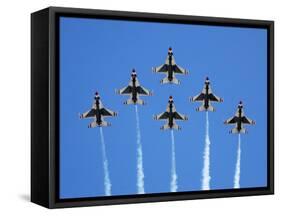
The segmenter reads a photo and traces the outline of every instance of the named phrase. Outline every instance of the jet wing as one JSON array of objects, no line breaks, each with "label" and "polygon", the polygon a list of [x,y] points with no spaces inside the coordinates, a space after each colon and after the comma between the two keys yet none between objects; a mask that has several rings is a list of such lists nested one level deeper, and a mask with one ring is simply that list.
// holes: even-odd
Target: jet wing
[{"label": "jet wing", "polygon": [[155,119],[158,120],[163,120],[168,118],[169,116],[168,117],[168,112],[165,112],[161,113],[155,116]]},{"label": "jet wing", "polygon": [[173,115],[174,119],[179,120],[187,120],[187,116],[184,115],[177,112],[174,112]]},{"label": "jet wing", "polygon": [[114,112],[108,109],[104,108],[103,107],[100,111],[102,116],[106,116],[104,117],[111,116],[116,116],[117,115],[116,112]]},{"label": "jet wing", "polygon": [[177,65],[174,65],[173,68],[174,73],[183,74],[187,74],[187,70]]},{"label": "jet wing", "polygon": [[95,117],[96,113],[96,109],[92,109],[84,113],[79,117],[81,118],[88,118]]},{"label": "jet wing", "polygon": [[159,72],[166,73],[168,71],[168,67],[167,64],[162,64],[164,65],[161,65],[155,68],[153,68],[153,72]]},{"label": "jet wing", "polygon": [[204,100],[205,94],[203,93],[201,93],[191,98],[191,101],[200,101]]},{"label": "jet wing", "polygon": [[232,117],[228,119],[223,123],[227,124],[233,124],[237,123],[238,119],[238,118],[239,117],[236,116]]},{"label": "jet wing", "polygon": [[143,95],[147,95],[145,96],[151,95],[151,92],[143,87],[142,86],[138,86],[137,89],[138,94]]},{"label": "jet wing", "polygon": [[131,94],[132,90],[132,88],[129,84],[129,86],[123,88],[118,91],[119,94],[127,95]]},{"label": "jet wing", "polygon": [[241,119],[244,124],[255,124],[255,122],[247,117],[245,116],[243,116],[242,119]]},{"label": "jet wing", "polygon": [[209,96],[208,97],[210,101],[219,102],[223,101],[221,100],[223,99],[217,96],[212,93],[211,93],[207,95]]}]

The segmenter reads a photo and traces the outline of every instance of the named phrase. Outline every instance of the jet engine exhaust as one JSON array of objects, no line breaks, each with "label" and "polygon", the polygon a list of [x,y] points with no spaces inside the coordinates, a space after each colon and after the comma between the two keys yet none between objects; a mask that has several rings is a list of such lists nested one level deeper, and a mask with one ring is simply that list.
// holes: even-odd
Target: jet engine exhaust
[{"label": "jet engine exhaust", "polygon": [[104,128],[100,127],[100,135],[101,139],[102,155],[103,164],[104,176],[104,183],[105,195],[107,196],[111,196],[111,182],[109,173],[108,162],[106,152],[105,142],[104,138],[103,129]]},{"label": "jet engine exhaust", "polygon": [[203,161],[202,178],[202,190],[210,190],[210,182],[211,178],[210,173],[210,146],[211,144],[209,136],[209,124],[208,111],[206,111],[206,125],[205,144],[203,156]]},{"label": "jet engine exhaust", "polygon": [[235,188],[239,189],[240,187],[240,169],[241,153],[241,136],[242,135],[238,134],[238,142],[237,157],[235,172],[234,181],[234,188]]},{"label": "jet engine exhaust", "polygon": [[136,122],[136,126],[137,144],[137,193],[139,194],[143,194],[145,193],[144,184],[144,177],[143,160],[142,145],[141,140],[141,136],[140,125],[138,109],[137,105],[135,105]]},{"label": "jet engine exhaust", "polygon": [[177,186],[177,181],[176,164],[176,160],[175,143],[174,132],[175,131],[171,130],[171,156],[172,154],[171,161],[171,174],[170,191],[173,192],[177,192],[178,184]]}]

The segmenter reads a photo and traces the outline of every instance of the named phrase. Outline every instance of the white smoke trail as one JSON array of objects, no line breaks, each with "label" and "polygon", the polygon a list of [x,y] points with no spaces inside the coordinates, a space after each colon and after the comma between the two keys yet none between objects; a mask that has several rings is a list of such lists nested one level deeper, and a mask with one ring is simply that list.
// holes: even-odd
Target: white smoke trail
[{"label": "white smoke trail", "polygon": [[209,125],[208,112],[206,112],[206,122],[205,147],[203,157],[204,163],[202,171],[202,190],[210,190],[210,182],[211,178],[210,173],[210,146],[211,144],[209,136]]},{"label": "white smoke trail", "polygon": [[234,188],[240,188],[240,168],[241,152],[241,137],[239,136],[241,136],[239,133],[238,138],[238,142],[237,157],[235,172],[234,181]]},{"label": "white smoke trail", "polygon": [[170,191],[172,192],[176,192],[178,187],[177,182],[176,164],[176,160],[175,145],[174,133],[172,129],[171,132],[171,145],[172,143],[171,148],[172,155],[171,164],[171,174]]},{"label": "white smoke trail", "polygon": [[106,150],[104,136],[102,127],[100,127],[100,135],[101,139],[102,155],[103,162],[104,176],[104,181],[105,195],[107,196],[111,196],[111,183],[109,173],[108,162],[106,152]]},{"label": "white smoke trail", "polygon": [[136,121],[137,142],[137,193],[139,194],[143,194],[145,193],[144,186],[144,177],[143,160],[142,148],[141,137],[140,125],[138,109],[137,105],[135,105]]}]

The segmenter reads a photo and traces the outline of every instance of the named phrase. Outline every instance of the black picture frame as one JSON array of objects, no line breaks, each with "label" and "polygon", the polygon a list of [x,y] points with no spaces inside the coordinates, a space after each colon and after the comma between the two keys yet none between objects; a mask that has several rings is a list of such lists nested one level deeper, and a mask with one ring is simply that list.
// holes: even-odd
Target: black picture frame
[{"label": "black picture frame", "polygon": [[[50,7],[45,9],[32,13],[31,18],[31,201],[48,208],[54,208],[101,205],[115,204],[185,200],[209,198],[232,197],[258,195],[274,194],[274,21],[221,18],[208,17],[164,14],[146,13],[118,11],[85,9],[54,7]],[[263,188],[233,189],[190,192],[183,192],[152,194],[132,195],[104,197],[65,199],[59,199],[59,168],[58,164],[59,158],[59,126],[59,93],[59,54],[58,37],[59,31],[58,22],[59,16],[98,18],[106,19],[131,20],[149,22],[175,23],[205,25],[225,26],[259,28],[267,28],[268,42],[267,58],[268,64],[267,70],[268,84],[267,94],[268,102],[268,126],[267,130],[268,136],[268,161],[267,174],[268,186]]]}]

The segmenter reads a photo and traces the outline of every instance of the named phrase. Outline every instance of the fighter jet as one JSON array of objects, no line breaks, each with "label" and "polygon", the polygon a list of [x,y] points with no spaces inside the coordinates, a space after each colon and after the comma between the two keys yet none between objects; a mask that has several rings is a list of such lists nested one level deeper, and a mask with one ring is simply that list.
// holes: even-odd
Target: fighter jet
[{"label": "fighter jet", "polygon": [[195,101],[202,102],[202,106],[201,106],[197,108],[196,107],[196,111],[215,111],[214,107],[211,105],[211,101],[214,102],[223,102],[223,99],[213,94],[210,86],[210,82],[208,77],[207,76],[204,85],[204,87],[201,93],[195,96],[190,98],[191,103],[192,102],[197,102]]},{"label": "fighter jet", "polygon": [[130,95],[130,97],[126,102],[125,100],[124,104],[138,104],[143,105],[146,103],[138,97],[141,95],[144,96],[151,96],[152,94],[152,92],[148,90],[141,86],[138,80],[136,71],[133,69],[131,74],[131,78],[128,86],[125,87],[119,90],[116,90],[117,93],[121,95]]},{"label": "fighter jet", "polygon": [[165,64],[161,65],[157,67],[153,67],[152,70],[153,72],[158,73],[166,73],[167,75],[165,78],[160,81],[160,83],[164,84],[168,83],[172,84],[172,83],[176,84],[180,84],[180,82],[177,78],[176,80],[175,74],[184,74],[184,75],[188,74],[188,71],[185,69],[181,67],[176,64],[172,49],[171,46],[168,51],[168,55],[166,59]]},{"label": "fighter jet", "polygon": [[188,120],[188,117],[185,115],[181,114],[177,112],[174,104],[173,97],[171,96],[170,95],[167,107],[165,112],[159,114],[154,116],[154,120],[166,120],[167,122],[167,123],[159,129],[163,130],[172,129],[181,130],[181,127],[176,124],[175,120]]},{"label": "fighter jet", "polygon": [[235,116],[232,117],[225,121],[224,124],[236,124],[235,128],[231,129],[229,133],[235,133],[233,134],[243,133],[247,133],[247,131],[243,126],[243,124],[249,124],[254,125],[255,123],[256,122],[250,119],[244,115],[243,106],[243,104],[241,100],[238,105],[238,107]]},{"label": "fighter jet", "polygon": [[107,122],[104,121],[104,117],[108,117],[117,116],[117,113],[110,110],[106,108],[104,108],[99,95],[97,91],[95,94],[94,102],[91,109],[88,111],[80,115],[81,120],[82,119],[87,118],[92,118],[95,120],[89,124],[88,127],[88,128],[99,127],[103,127],[110,126],[111,124]]}]

